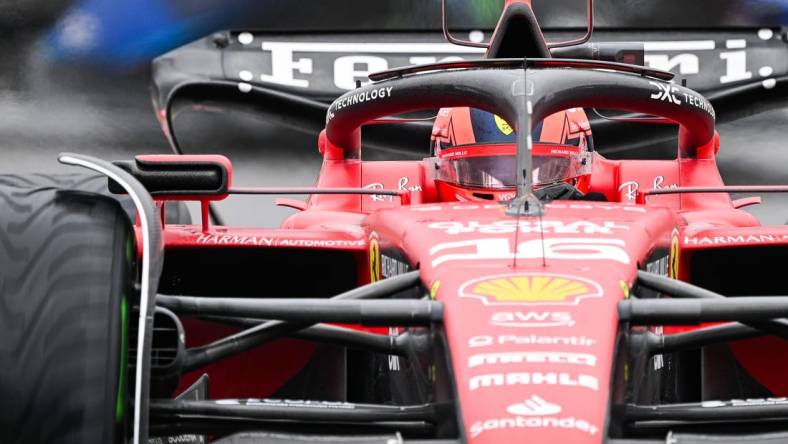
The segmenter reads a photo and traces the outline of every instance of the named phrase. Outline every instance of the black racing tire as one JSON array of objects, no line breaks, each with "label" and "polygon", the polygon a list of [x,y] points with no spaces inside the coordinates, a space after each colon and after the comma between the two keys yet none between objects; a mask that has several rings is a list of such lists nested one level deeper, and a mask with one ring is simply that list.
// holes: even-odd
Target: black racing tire
[{"label": "black racing tire", "polygon": [[[96,193],[112,197],[120,203],[130,220],[134,223],[136,216],[136,209],[132,200],[129,196],[109,193],[107,186],[107,176],[78,174],[33,174],[20,176],[12,175],[3,176],[9,180],[17,180],[24,183],[34,184],[38,186],[44,186],[59,187]],[[180,224],[187,225],[192,224],[191,216],[184,202],[165,202],[165,223],[170,224]]]},{"label": "black racing tire", "polygon": [[117,201],[102,195],[75,190],[68,186],[42,183],[40,176],[0,176],[0,371],[0,443],[121,443],[127,435],[127,420],[131,417],[128,384],[128,334],[135,294],[136,247],[131,223]]}]

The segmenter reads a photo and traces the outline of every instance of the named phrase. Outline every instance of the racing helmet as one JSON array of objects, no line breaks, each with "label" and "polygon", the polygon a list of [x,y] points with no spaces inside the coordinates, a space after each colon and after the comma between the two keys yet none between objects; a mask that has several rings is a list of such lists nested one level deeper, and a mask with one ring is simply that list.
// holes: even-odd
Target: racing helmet
[{"label": "racing helmet", "polygon": [[[473,108],[462,107],[458,108],[444,108],[439,111],[432,131],[432,143],[436,156],[436,187],[442,201],[509,200],[515,196],[516,174],[516,136],[512,127],[500,117],[491,113]],[[572,108],[549,116],[533,128],[533,179],[535,188],[561,183],[570,184],[583,194],[588,193],[593,155],[593,143],[588,119],[582,108]]]}]

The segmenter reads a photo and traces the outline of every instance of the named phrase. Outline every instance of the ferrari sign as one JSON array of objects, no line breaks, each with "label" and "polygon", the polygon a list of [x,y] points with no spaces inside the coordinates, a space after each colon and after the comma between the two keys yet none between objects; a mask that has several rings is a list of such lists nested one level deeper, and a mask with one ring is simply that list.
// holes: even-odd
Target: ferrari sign
[{"label": "ferrari sign", "polygon": [[596,283],[587,279],[551,274],[512,274],[487,277],[473,280],[463,284],[460,290],[460,297],[479,299],[486,305],[576,305],[584,298],[602,297],[602,288]]},{"label": "ferrari sign", "polygon": [[[399,33],[372,33],[289,35],[280,33],[240,32],[223,52],[222,71],[231,79],[295,91],[305,96],[324,100],[354,89],[357,81],[366,84],[370,73],[411,65],[479,59],[483,57],[484,49],[463,47],[446,43],[440,33],[411,32]],[[689,87],[702,92],[712,92],[722,87],[752,83],[770,89],[776,87],[776,79],[788,71],[784,55],[785,45],[778,34],[769,29],[753,30],[744,29],[721,32],[669,32],[652,30],[623,35],[625,41],[644,41],[645,66],[673,72],[689,82]],[[691,105],[706,107],[698,98],[681,96],[672,85],[660,83],[655,87],[653,99],[678,104],[689,100]],[[623,33],[597,30],[594,40],[614,42],[621,39]],[[499,129],[506,135],[510,126],[496,119]]]},{"label": "ferrari sign", "polygon": [[378,241],[376,237],[371,237],[369,241],[369,254],[370,276],[370,282],[374,283],[381,280],[381,275],[380,252],[379,245]]}]

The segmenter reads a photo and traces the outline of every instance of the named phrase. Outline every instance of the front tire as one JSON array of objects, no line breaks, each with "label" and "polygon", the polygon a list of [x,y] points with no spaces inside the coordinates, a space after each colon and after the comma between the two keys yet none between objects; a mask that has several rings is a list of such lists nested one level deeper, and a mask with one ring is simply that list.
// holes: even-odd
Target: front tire
[{"label": "front tire", "polygon": [[136,251],[132,228],[126,214],[115,199],[41,180],[39,176],[0,176],[0,361],[0,443],[118,443],[124,441],[126,420],[130,417],[127,384],[127,336],[134,292],[133,288]]}]

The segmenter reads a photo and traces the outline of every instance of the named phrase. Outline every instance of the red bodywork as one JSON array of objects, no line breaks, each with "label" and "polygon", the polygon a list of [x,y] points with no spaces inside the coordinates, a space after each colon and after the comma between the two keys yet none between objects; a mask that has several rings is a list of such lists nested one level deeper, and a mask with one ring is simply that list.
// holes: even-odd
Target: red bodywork
[{"label": "red bodywork", "polygon": [[[680,187],[724,187],[715,160],[720,138],[716,133],[706,142],[713,129],[713,110],[711,128],[682,128],[680,156],[674,160],[608,160],[596,153],[588,191],[603,195],[608,201],[555,201],[546,205],[543,217],[508,217],[505,202],[442,202],[436,185],[433,161],[365,161],[360,158],[360,134],[357,127],[333,140],[322,132],[317,149],[324,158],[316,189],[350,188],[392,190],[410,193],[410,202],[391,195],[313,194],[306,203],[284,201],[283,205],[301,210],[284,220],[280,229],[253,229],[229,227],[166,226],[165,248],[321,249],[347,251],[356,257],[358,286],[396,273],[400,266],[419,270],[425,293],[445,304],[444,324],[462,435],[470,443],[534,442],[599,443],[605,439],[613,385],[632,381],[626,370],[617,373],[615,367],[619,329],[617,303],[628,296],[639,268],[691,281],[689,262],[699,251],[769,245],[788,245],[788,227],[760,227],[755,217],[737,207],[753,202],[734,202],[726,193],[689,193],[643,197],[644,190]],[[272,370],[271,355],[293,375],[306,363],[314,348],[295,340],[283,348],[275,343],[212,367],[212,397],[271,396],[286,382],[288,374]],[[775,396],[788,395],[788,387],[757,351],[774,345],[769,339],[742,342],[732,349],[748,372]],[[190,347],[223,335],[226,331],[205,332],[205,326],[196,335],[186,331]],[[668,84],[651,83],[663,88],[652,99],[656,107],[666,97],[681,106]],[[251,368],[268,369],[244,379],[242,391],[237,379]],[[348,102],[329,108],[328,123]],[[391,88],[382,88],[374,95],[391,98]],[[691,95],[681,113],[700,100]],[[436,139],[458,136],[433,132]],[[709,134],[691,139],[683,136],[701,134],[707,129]],[[188,385],[195,374],[181,382]]]},{"label": "red bodywork", "polygon": [[[446,306],[445,326],[464,431],[469,442],[600,442],[604,436],[617,332],[616,303],[627,296],[636,272],[655,249],[669,249],[668,273],[680,278],[686,275],[687,257],[700,249],[721,247],[714,237],[724,238],[726,248],[759,243],[788,244],[788,227],[760,228],[754,216],[735,208],[727,194],[697,194],[652,196],[645,205],[634,203],[638,190],[657,187],[722,186],[714,158],[719,138],[696,158],[667,161],[608,161],[597,154],[590,190],[606,195],[610,202],[557,201],[546,205],[545,217],[515,219],[504,214],[505,204],[478,202],[438,202],[429,160],[377,162],[332,159],[327,151],[317,187],[349,187],[411,190],[412,204],[403,206],[392,196],[313,195],[303,210],[289,217],[279,229],[249,229],[213,226],[204,232],[200,226],[166,226],[165,248],[220,248],[224,247],[337,249],[354,252],[359,262],[358,284],[368,283],[378,272],[366,264],[379,264],[380,257],[368,257],[371,238],[381,245],[372,252],[402,251],[411,267],[419,267],[424,287]],[[293,340],[286,351],[277,343],[213,368],[214,396],[269,396],[305,363],[313,347]],[[271,352],[286,353],[287,372],[258,373],[239,386],[236,372],[241,362],[243,368],[275,368],[263,364]],[[746,350],[747,368],[778,396],[788,393],[783,382],[770,377],[753,352],[756,340]],[[191,345],[213,339],[202,334],[187,334]]]}]

